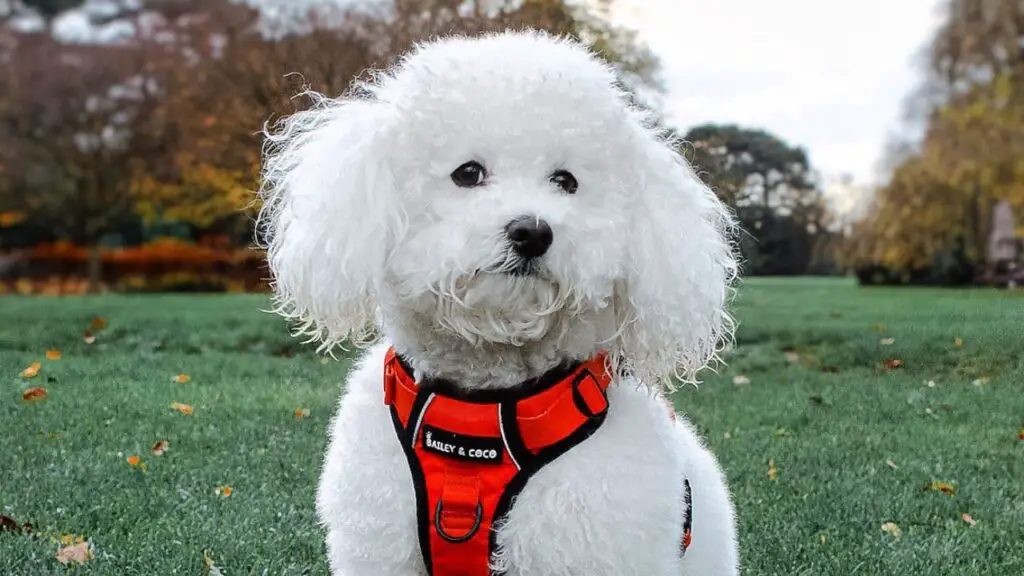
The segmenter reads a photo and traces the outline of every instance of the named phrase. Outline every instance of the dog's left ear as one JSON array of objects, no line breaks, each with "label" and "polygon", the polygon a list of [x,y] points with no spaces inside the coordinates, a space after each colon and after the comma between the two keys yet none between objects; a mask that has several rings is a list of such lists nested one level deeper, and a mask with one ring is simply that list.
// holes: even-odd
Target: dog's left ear
[{"label": "dog's left ear", "polygon": [[276,131],[266,133],[261,192],[263,203],[257,227],[261,242],[267,249],[277,312],[298,323],[297,333],[321,342],[321,349],[328,349],[348,338],[358,343],[370,339],[377,301],[376,293],[391,237],[400,227],[401,211],[397,204],[395,180],[387,161],[391,152],[396,117],[390,104],[375,100],[370,93],[336,100],[313,93],[314,106],[283,119]]},{"label": "dog's left ear", "polygon": [[734,220],[731,212],[697,176],[677,151],[678,143],[665,139],[638,120],[630,119],[634,155],[631,185],[636,192],[628,238],[627,274],[616,290],[615,307],[621,329],[613,344],[613,351],[620,365],[650,384],[675,376],[686,382],[695,382],[697,372],[715,360],[724,343],[732,336],[733,322],[726,308],[738,270],[733,234]]}]

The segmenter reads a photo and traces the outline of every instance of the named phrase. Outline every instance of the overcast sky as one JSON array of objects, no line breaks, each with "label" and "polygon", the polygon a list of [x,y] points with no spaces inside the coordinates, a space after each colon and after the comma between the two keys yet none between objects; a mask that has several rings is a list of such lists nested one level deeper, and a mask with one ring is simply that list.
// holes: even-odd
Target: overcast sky
[{"label": "overcast sky", "polygon": [[638,29],[654,51],[661,57],[668,91],[663,105],[674,124],[684,128],[705,121],[732,122],[769,130],[785,140],[808,148],[812,163],[829,177],[850,173],[859,184],[871,183],[888,131],[900,129],[901,102],[920,79],[919,54],[938,23],[938,0],[620,0],[623,6],[618,18]]}]

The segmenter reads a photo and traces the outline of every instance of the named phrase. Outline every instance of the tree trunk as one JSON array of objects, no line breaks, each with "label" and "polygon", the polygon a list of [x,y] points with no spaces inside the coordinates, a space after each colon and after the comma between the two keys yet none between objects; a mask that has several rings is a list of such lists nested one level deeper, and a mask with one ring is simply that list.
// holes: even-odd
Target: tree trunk
[{"label": "tree trunk", "polygon": [[100,291],[102,276],[102,266],[100,246],[94,243],[90,245],[87,264],[87,290],[89,294],[94,294]]}]

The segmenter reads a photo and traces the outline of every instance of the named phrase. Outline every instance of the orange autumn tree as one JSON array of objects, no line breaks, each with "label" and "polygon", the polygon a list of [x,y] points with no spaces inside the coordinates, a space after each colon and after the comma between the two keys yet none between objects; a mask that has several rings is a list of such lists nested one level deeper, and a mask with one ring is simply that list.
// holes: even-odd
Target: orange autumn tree
[{"label": "orange autumn tree", "polygon": [[931,270],[947,280],[953,268],[962,280],[986,261],[986,249],[991,231],[993,207],[1000,201],[1008,201],[1018,214],[1018,223],[1024,223],[1024,27],[1024,3],[995,0],[951,0],[946,6],[946,17],[932,41],[927,80],[912,101],[926,127],[921,141],[893,167],[888,182],[877,190],[872,211],[855,229],[849,251],[856,266],[880,265],[892,270]]},{"label": "orange autumn tree", "polygon": [[239,238],[248,233],[256,206],[252,192],[258,185],[262,125],[308,104],[308,99],[294,97],[306,88],[332,95],[343,94],[352,78],[362,76],[365,69],[386,65],[413,43],[445,33],[532,27],[575,36],[592,44],[607,58],[616,63],[638,83],[656,87],[657,61],[632,31],[614,25],[607,16],[608,0],[583,7],[560,0],[535,0],[473,3],[474,10],[465,10],[466,0],[436,0],[425,11],[420,0],[396,0],[392,13],[383,15],[346,11],[327,4],[315,11],[280,12],[271,17],[247,6],[226,0],[193,1],[180,11],[187,16],[167,20],[165,24],[190,58],[166,62],[167,93],[160,114],[170,139],[164,155],[152,161],[136,164],[132,189],[140,212],[147,220],[179,220],[203,228],[216,227]]}]

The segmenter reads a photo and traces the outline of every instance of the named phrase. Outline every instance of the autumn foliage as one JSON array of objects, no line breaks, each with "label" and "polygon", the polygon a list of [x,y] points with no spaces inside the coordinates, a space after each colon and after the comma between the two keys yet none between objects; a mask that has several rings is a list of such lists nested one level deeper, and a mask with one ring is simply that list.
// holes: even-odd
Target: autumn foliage
[{"label": "autumn foliage", "polygon": [[[338,97],[367,69],[386,65],[416,42],[443,33],[469,33],[527,26],[582,38],[615,64],[635,83],[656,87],[657,61],[632,32],[610,23],[610,0],[582,4],[560,0],[539,0],[486,2],[398,0],[389,14],[344,10],[335,3],[304,3],[305,8],[260,11],[247,3],[224,0],[145,0],[111,3],[112,10],[86,12],[97,37],[59,38],[51,24],[65,10],[83,7],[85,0],[67,0],[57,3],[15,2],[17,15],[42,19],[42,26],[16,25],[17,18],[0,18],[0,208],[0,254],[15,249],[22,282],[2,284],[4,290],[57,292],[132,288],[159,289],[182,280],[158,278],[170,274],[217,279],[219,285],[240,277],[244,289],[259,287],[252,237],[263,125],[308,105],[309,99],[295,96],[310,89]],[[194,241],[205,234],[228,239],[227,246],[212,250]],[[191,242],[147,242],[164,232]],[[111,39],[98,32],[113,27],[124,32]]]},{"label": "autumn foliage", "polygon": [[864,270],[866,282],[873,273],[890,282],[927,281],[946,284],[970,282],[981,268],[993,263],[987,261],[987,246],[992,229],[993,207],[1000,201],[1008,202],[1017,216],[1017,237],[1024,237],[1024,51],[1021,32],[1024,28],[1024,3],[993,0],[955,0],[945,5],[945,20],[932,40],[927,80],[911,103],[910,114],[926,126],[920,142],[895,145],[889,158],[891,166],[888,182],[878,190],[870,215],[853,230],[847,252],[850,263]]}]

